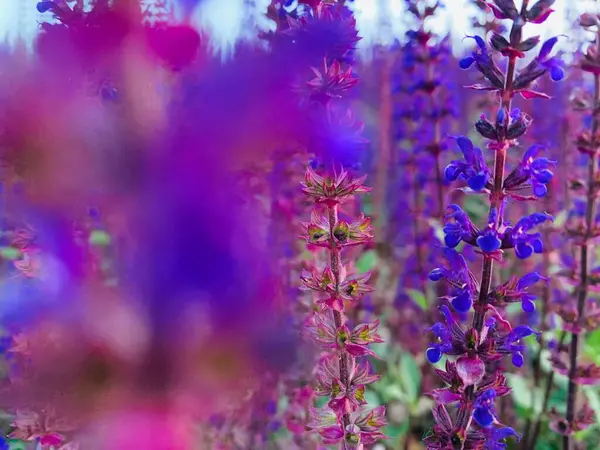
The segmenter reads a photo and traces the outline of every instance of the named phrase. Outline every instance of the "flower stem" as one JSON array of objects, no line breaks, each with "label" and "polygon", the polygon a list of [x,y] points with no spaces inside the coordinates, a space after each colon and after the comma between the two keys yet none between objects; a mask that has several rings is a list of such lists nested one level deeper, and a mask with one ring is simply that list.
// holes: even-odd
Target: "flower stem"
[{"label": "flower stem", "polygon": [[413,188],[414,192],[413,221],[413,228],[415,248],[417,268],[417,273],[421,282],[421,290],[425,293],[425,283],[422,279],[424,264],[423,251],[420,240],[421,240],[419,225],[420,212],[422,211],[421,190],[422,188],[419,184],[417,176],[416,160],[415,162],[415,171]]},{"label": "flower stem", "polygon": [[[548,330],[547,321],[547,317],[549,310],[551,295],[550,283],[547,283],[543,289],[540,316],[540,329],[541,335],[539,341],[539,347],[533,362],[533,387],[531,397],[531,404],[535,406],[537,391],[542,382],[542,367],[541,369],[542,353],[545,345],[544,334]],[[534,422],[531,416],[527,420],[523,434],[523,438],[521,442],[521,448],[524,450],[535,447],[527,445],[531,436],[532,426]],[[544,273],[548,273],[550,269],[550,264],[549,251],[544,251]],[[544,402],[545,406],[540,416],[544,414],[547,407],[550,391],[547,385],[546,387],[547,393],[544,398]],[[550,233],[547,230],[544,234],[544,242],[548,242]],[[553,373],[551,370],[549,376],[549,386],[552,387],[553,377]],[[546,196],[545,205],[550,207],[551,201],[550,196]],[[564,338],[564,332],[560,344],[562,345]],[[539,429],[539,416],[536,425]]]},{"label": "flower stem", "polygon": [[[335,242],[333,236],[335,224],[338,222],[338,205],[330,205],[327,207],[330,230],[331,242],[330,257],[330,267],[335,279],[335,288],[336,294],[339,290],[340,278],[340,261],[341,249]],[[339,357],[339,365],[341,382],[344,386],[348,386],[349,382],[349,374],[348,367],[349,365],[347,353],[342,352]],[[344,322],[343,312],[332,310],[333,317],[336,328],[340,328]],[[344,414],[342,420],[343,420],[344,430],[350,423],[350,418],[348,414]],[[342,448],[344,448],[344,444],[342,444]]]},{"label": "flower stem", "polygon": [[[444,198],[443,183],[440,160],[440,140],[441,134],[440,123],[440,119],[436,111],[436,105],[434,91],[433,89],[429,94],[430,109],[433,116],[432,120],[433,130],[433,137],[432,148],[435,161],[435,172],[437,200],[438,209],[437,214],[438,218],[442,218],[444,214],[444,209],[445,203]],[[435,81],[435,68],[429,56],[426,61],[427,79],[427,83],[433,84]]]},{"label": "flower stem", "polygon": [[[588,177],[587,192],[586,223],[585,234],[580,253],[580,282],[578,287],[577,308],[577,317],[581,318],[584,312],[588,289],[588,279],[589,247],[588,242],[592,235],[592,229],[594,225],[595,202],[597,190],[596,185],[596,168],[597,160],[595,151],[598,145],[596,138],[600,125],[597,110],[600,99],[600,75],[594,73],[594,98],[592,120],[592,146],[595,152],[590,155],[588,166]],[[577,361],[580,343],[580,333],[573,333],[569,351],[569,378],[566,420],[571,425],[575,415],[577,391],[577,385],[574,380],[577,367]],[[570,450],[572,443],[570,435],[564,435],[563,440],[563,450]],[[598,30],[596,38],[596,46],[600,45],[600,30]],[[600,54],[597,59],[600,61]]]},{"label": "flower stem", "polygon": [[[552,390],[554,378],[554,371],[551,370],[548,375],[545,389],[543,402],[541,411],[538,417],[532,432],[531,439],[524,439],[522,448],[525,450],[534,449],[541,430],[542,418],[545,414],[548,408],[549,404],[550,395]],[[566,336],[566,332],[563,331],[561,334],[558,345],[559,350],[563,346]]]}]

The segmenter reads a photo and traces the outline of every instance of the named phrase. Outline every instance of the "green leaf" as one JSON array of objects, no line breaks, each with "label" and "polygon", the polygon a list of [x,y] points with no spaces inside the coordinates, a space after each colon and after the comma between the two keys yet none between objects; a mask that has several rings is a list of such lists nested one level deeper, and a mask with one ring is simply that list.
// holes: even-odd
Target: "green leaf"
[{"label": "green leaf", "polygon": [[356,263],[356,268],[359,273],[364,273],[369,271],[375,268],[377,264],[378,260],[377,254],[374,250],[370,250],[363,253]]},{"label": "green leaf", "polygon": [[388,384],[380,388],[379,388],[381,395],[382,401],[385,405],[393,401],[398,401],[405,402],[407,401],[407,397],[405,393],[402,389],[399,384]]},{"label": "green leaf", "polygon": [[9,450],[26,450],[27,446],[28,445],[24,442],[19,440],[9,440],[8,442],[9,446]]},{"label": "green leaf", "polygon": [[365,399],[369,405],[369,407],[375,407],[379,406],[383,403],[382,402],[380,397],[376,391],[372,389],[367,389],[364,395]]},{"label": "green leaf", "polygon": [[594,410],[597,422],[600,424],[600,394],[598,391],[598,389],[590,386],[584,386],[583,390],[587,398],[590,407]]},{"label": "green leaf", "polygon": [[506,375],[508,383],[512,390],[511,393],[515,404],[520,407],[539,415],[542,409],[543,393],[539,388],[535,389],[527,383],[527,380],[521,375],[507,373]]},{"label": "green leaf", "polygon": [[410,404],[414,405],[418,402],[422,375],[415,358],[410,353],[404,352],[400,358],[400,382]]},{"label": "green leaf", "polygon": [[7,260],[16,260],[20,258],[21,256],[21,252],[17,249],[13,247],[0,247],[0,257]]},{"label": "green leaf", "polygon": [[584,352],[586,356],[587,356],[593,360],[597,363],[600,363],[600,329],[598,329],[586,334]]},{"label": "green leaf", "polygon": [[482,197],[480,196],[471,195],[466,197],[464,203],[464,210],[471,218],[475,222],[479,221],[486,217],[488,213],[488,209],[486,203]]},{"label": "green leaf", "polygon": [[386,437],[387,437],[393,441],[397,439],[406,434],[409,428],[409,421],[405,420],[402,424],[389,424],[383,428],[383,431]]},{"label": "green leaf", "polygon": [[414,289],[406,288],[405,291],[412,301],[422,309],[422,310],[427,311],[428,309],[428,301],[426,295],[422,292]]},{"label": "green leaf", "polygon": [[558,229],[562,228],[566,222],[568,216],[568,212],[567,210],[563,210],[556,214],[555,213],[553,227],[557,228]]},{"label": "green leaf", "polygon": [[95,230],[90,233],[89,239],[89,244],[96,246],[106,246],[110,245],[111,241],[110,235],[106,232],[102,230]]}]

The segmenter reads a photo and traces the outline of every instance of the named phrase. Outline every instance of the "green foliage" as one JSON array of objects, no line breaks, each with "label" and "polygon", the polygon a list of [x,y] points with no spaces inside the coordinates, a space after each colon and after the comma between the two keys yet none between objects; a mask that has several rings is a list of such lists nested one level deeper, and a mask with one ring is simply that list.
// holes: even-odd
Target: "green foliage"
[{"label": "green foliage", "polygon": [[474,195],[470,195],[465,198],[463,208],[465,212],[469,215],[471,219],[474,223],[478,223],[487,220],[488,211],[488,207],[483,197]]},{"label": "green foliage", "polygon": [[0,257],[7,260],[16,260],[20,258],[21,256],[21,252],[17,249],[13,247],[5,246],[4,247],[0,247]]},{"label": "green foliage", "polygon": [[412,301],[422,309],[422,310],[427,311],[429,307],[429,303],[426,295],[422,292],[418,290],[406,288],[405,291]]},{"label": "green foliage", "polygon": [[10,440],[8,441],[9,445],[9,449],[12,450],[26,450],[28,445],[24,442],[19,440]]},{"label": "green foliage", "polygon": [[358,273],[364,273],[373,270],[377,266],[378,262],[378,257],[377,252],[373,250],[370,250],[363,253],[360,257],[356,263],[356,268]]},{"label": "green foliage", "polygon": [[95,246],[106,246],[110,245],[111,241],[110,235],[106,232],[102,230],[95,230],[90,233],[89,240],[89,244]]}]

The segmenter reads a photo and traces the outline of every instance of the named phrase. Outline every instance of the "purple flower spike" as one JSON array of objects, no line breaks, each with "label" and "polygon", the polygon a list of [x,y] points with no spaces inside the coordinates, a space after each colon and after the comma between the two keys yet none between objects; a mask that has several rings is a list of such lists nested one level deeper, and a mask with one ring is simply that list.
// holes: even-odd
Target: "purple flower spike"
[{"label": "purple flower spike", "polygon": [[[538,54],[524,67],[516,63],[540,44],[540,36],[523,39],[523,27],[529,23],[541,23],[549,16],[554,0],[536,0],[517,7],[515,0],[486,0],[481,7],[491,9],[495,17],[512,21],[512,26],[508,34],[496,24],[482,26],[487,32],[492,30],[489,44],[481,37],[475,37],[475,50],[458,63],[463,70],[473,67],[483,75],[483,80],[467,87],[479,91],[491,91],[499,101],[496,108],[476,121],[475,129],[486,141],[487,155],[466,136],[454,137],[464,158],[450,161],[444,172],[447,181],[463,180],[468,187],[459,190],[468,193],[484,193],[483,199],[488,201],[487,225],[478,224],[462,205],[452,204],[447,208],[443,227],[445,263],[428,274],[432,281],[445,281],[446,289],[441,296],[445,305],[440,308],[446,320],[430,328],[437,340],[428,346],[426,353],[429,362],[438,362],[446,355],[446,370],[435,369],[445,386],[428,393],[436,403],[434,410],[435,425],[424,440],[428,450],[507,450],[507,438],[521,439],[513,428],[501,425],[494,405],[496,398],[509,394],[511,389],[506,383],[504,359],[510,359],[515,367],[522,367],[525,363],[526,344],[522,340],[533,335],[540,337],[540,333],[527,325],[513,326],[513,317],[505,314],[505,308],[512,303],[519,303],[530,321],[537,316],[533,285],[549,279],[536,271],[513,277],[498,284],[494,261],[502,261],[504,255],[513,249],[516,256],[521,259],[543,252],[542,233],[533,229],[554,218],[548,213],[537,212],[521,218],[513,226],[507,219],[515,213],[507,210],[511,200],[530,201],[547,195],[556,161],[539,156],[544,147],[536,144],[521,152],[519,140],[531,127],[533,119],[512,105],[512,99],[519,93],[524,99],[551,98],[546,93],[533,90],[531,86],[547,72],[555,82],[564,78],[563,64],[555,57],[551,56],[558,38],[550,39],[542,44]],[[455,250],[461,242],[477,248],[475,252],[464,246],[469,262],[480,255],[481,275],[472,273],[464,258]],[[572,213],[569,230],[580,229],[585,206]],[[600,78],[600,52],[593,49],[588,56]],[[488,155],[494,158],[493,172],[487,166]],[[518,161],[510,173],[504,170],[514,160]],[[588,149],[592,137],[580,138]],[[534,195],[522,195],[523,188],[530,188]],[[496,65],[501,56],[507,59],[506,64]],[[457,409],[455,414],[448,414],[449,405]],[[548,318],[539,316],[540,323]],[[469,319],[468,325],[460,322]]]}]

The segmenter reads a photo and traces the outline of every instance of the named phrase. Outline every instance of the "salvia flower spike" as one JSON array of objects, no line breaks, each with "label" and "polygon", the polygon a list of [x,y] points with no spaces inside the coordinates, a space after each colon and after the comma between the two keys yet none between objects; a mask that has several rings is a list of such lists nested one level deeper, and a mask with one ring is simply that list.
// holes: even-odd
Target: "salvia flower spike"
[{"label": "salvia flower spike", "polygon": [[323,270],[314,269],[302,275],[303,289],[314,292],[318,308],[306,324],[306,331],[328,354],[321,362],[317,375],[317,395],[327,396],[329,400],[325,409],[312,409],[312,420],[308,426],[319,434],[325,443],[341,443],[343,449],[360,449],[382,437],[381,428],[384,424],[385,408],[379,407],[371,410],[365,409],[366,402],[364,396],[365,386],[377,380],[378,376],[373,374],[365,357],[377,355],[369,348],[369,344],[383,342],[378,332],[379,320],[350,326],[345,312],[366,293],[372,290],[367,284],[370,274],[356,274],[348,275],[341,259],[341,252],[344,247],[364,243],[372,238],[371,229],[367,218],[361,218],[352,225],[338,218],[338,205],[358,192],[367,192],[361,180],[348,181],[347,174],[318,176],[312,169],[308,167],[304,193],[316,203],[311,222],[304,225],[307,241],[326,248],[329,255],[328,266]]},{"label": "salvia flower spike", "polygon": [[[425,439],[428,450],[483,450],[507,448],[506,440],[510,438],[521,439],[517,431],[503,423],[495,405],[497,399],[511,392],[503,373],[505,366],[499,361],[508,356],[516,368],[524,364],[526,346],[523,340],[533,336],[539,338],[540,333],[526,325],[513,326],[503,312],[505,304],[520,302],[524,311],[534,311],[536,296],[528,291],[536,283],[549,280],[545,275],[533,272],[492,287],[494,262],[501,260],[504,252],[513,249],[518,258],[523,259],[543,251],[542,234],[534,229],[553,219],[548,213],[538,212],[521,218],[513,225],[504,219],[512,199],[529,200],[545,196],[556,162],[541,156],[544,147],[536,145],[522,151],[517,140],[531,124],[531,118],[510,106],[514,95],[519,92],[524,98],[548,98],[545,93],[532,90],[533,83],[547,73],[554,82],[562,79],[564,74],[560,60],[550,56],[557,38],[546,41],[530,64],[518,71],[516,62],[539,45],[539,37],[523,39],[522,30],[527,23],[541,23],[549,16],[552,1],[542,0],[532,5],[526,0],[519,10],[512,0],[496,0],[487,3],[497,19],[507,19],[513,22],[507,39],[499,32],[493,32],[489,43],[479,36],[470,36],[476,45],[474,51],[460,62],[460,67],[466,69],[475,68],[485,81],[470,88],[497,92],[499,100],[495,123],[482,116],[474,127],[487,142],[487,147],[494,155],[493,167],[487,167],[484,151],[464,135],[454,138],[464,158],[454,160],[446,167],[445,175],[448,182],[462,182],[468,195],[485,195],[489,200],[488,223],[478,226],[458,204],[449,205],[446,214],[444,264],[430,272],[431,281],[444,281],[448,286],[449,305],[440,307],[445,321],[434,324],[429,330],[434,339],[426,353],[428,360],[435,364],[447,355],[445,371],[436,371],[448,387],[434,390],[430,395],[437,403],[433,411],[436,424]],[[466,259],[455,249],[461,244],[475,247],[482,259],[482,272],[479,280],[470,270]],[[505,174],[507,154],[521,151],[522,155],[512,172]],[[496,53],[507,59],[506,70],[502,72],[496,62]],[[463,324],[457,319],[473,310],[471,324]],[[531,190],[531,197],[515,193],[523,190]],[[457,407],[456,415],[448,412],[449,407]]]}]

